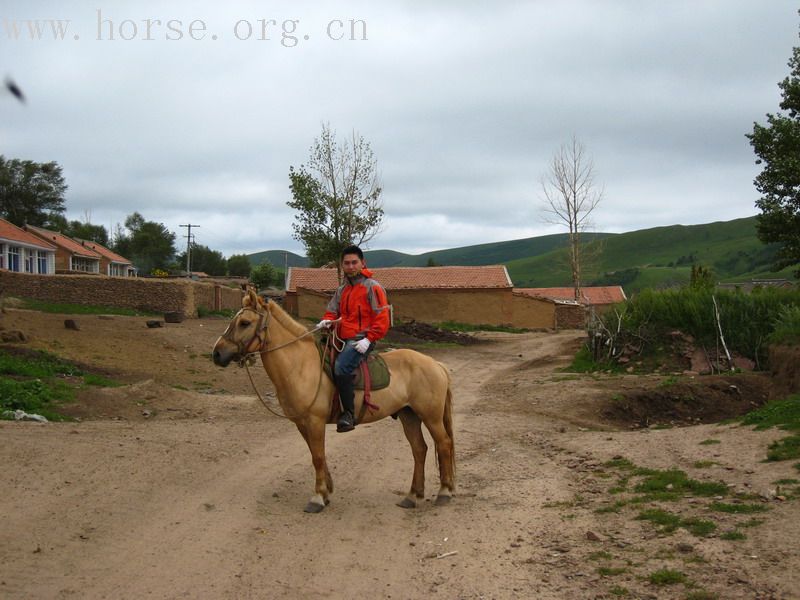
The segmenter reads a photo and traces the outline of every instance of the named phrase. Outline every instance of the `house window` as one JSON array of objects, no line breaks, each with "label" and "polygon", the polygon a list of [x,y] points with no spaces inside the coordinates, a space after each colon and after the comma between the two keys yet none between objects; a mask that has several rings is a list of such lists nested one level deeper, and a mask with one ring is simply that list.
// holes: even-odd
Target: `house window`
[{"label": "house window", "polygon": [[9,246],[8,251],[8,269],[11,271],[20,272],[20,255],[21,249],[18,247]]},{"label": "house window", "polygon": [[72,268],[71,270],[75,271],[91,273],[98,273],[98,264],[96,260],[92,260],[73,256],[71,260],[72,264]]},{"label": "house window", "polygon": [[28,273],[34,273],[34,269],[35,257],[36,252],[31,250],[24,250],[23,252],[25,272]]},{"label": "house window", "polygon": [[38,269],[38,273],[43,274],[47,274],[48,270],[47,265],[48,265],[47,254],[45,251],[38,251],[37,255]]}]

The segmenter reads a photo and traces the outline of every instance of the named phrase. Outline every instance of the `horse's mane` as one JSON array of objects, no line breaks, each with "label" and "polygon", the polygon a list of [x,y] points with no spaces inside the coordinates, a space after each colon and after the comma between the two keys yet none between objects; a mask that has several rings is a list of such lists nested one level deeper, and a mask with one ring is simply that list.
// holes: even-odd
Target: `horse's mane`
[{"label": "horse's mane", "polygon": [[273,301],[269,301],[269,308],[274,318],[294,336],[298,337],[304,334],[308,333],[308,329],[298,322],[283,309],[280,305]]}]

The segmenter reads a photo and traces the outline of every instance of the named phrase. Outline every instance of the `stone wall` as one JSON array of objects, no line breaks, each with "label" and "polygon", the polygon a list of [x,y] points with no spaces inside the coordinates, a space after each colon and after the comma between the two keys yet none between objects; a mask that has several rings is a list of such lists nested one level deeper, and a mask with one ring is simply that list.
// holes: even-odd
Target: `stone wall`
[{"label": "stone wall", "polygon": [[8,296],[34,299],[47,302],[107,306],[155,312],[180,312],[187,316],[196,316],[199,306],[209,310],[234,309],[241,307],[241,290],[183,280],[130,278],[76,275],[38,275],[0,271],[0,289]]},{"label": "stone wall", "polygon": [[587,310],[585,306],[581,305],[559,304],[556,307],[556,325],[557,329],[585,329],[587,318]]}]

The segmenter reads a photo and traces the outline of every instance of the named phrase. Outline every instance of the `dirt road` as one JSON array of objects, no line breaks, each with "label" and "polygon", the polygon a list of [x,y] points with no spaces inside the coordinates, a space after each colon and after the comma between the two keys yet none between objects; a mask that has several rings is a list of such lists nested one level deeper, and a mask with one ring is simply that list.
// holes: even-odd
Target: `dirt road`
[{"label": "dirt road", "polygon": [[[81,422],[46,424],[0,422],[0,513],[0,597],[17,598],[489,598],[682,598],[701,591],[718,598],[794,598],[800,588],[800,560],[795,549],[800,526],[798,500],[777,501],[774,481],[798,476],[789,463],[760,464],[768,443],[783,436],[779,431],[757,432],[731,425],[703,425],[681,429],[618,431],[598,420],[596,407],[616,390],[641,384],[633,378],[606,379],[559,374],[578,344],[578,334],[483,334],[490,343],[429,351],[451,369],[454,384],[458,493],[452,505],[439,508],[429,501],[414,511],[395,507],[411,482],[412,457],[399,423],[389,419],[340,435],[329,425],[328,456],[335,487],[332,503],[318,516],[301,512],[314,486],[309,454],[295,427],[266,413],[248,391],[242,375],[213,367],[204,356],[225,323],[195,320],[150,333],[134,318],[84,318],[79,332],[65,332],[53,322],[14,310],[9,321],[31,333],[31,344],[125,374],[132,385],[88,395],[74,409]],[[606,463],[614,457],[654,469],[680,468],[691,476],[764,495],[763,523],[747,529],[746,539],[731,542],[718,535],[697,538],[683,528],[667,533],[636,517],[640,509],[627,506],[615,512],[597,512],[616,500],[609,490],[619,474]],[[654,505],[692,515],[709,511],[705,499],[690,498]],[[740,525],[746,515],[714,513],[719,534]],[[651,582],[651,574],[666,569],[682,573],[686,579],[669,585]],[[438,489],[433,453],[429,453],[426,490],[429,499]],[[121,347],[133,354],[121,358]]]}]

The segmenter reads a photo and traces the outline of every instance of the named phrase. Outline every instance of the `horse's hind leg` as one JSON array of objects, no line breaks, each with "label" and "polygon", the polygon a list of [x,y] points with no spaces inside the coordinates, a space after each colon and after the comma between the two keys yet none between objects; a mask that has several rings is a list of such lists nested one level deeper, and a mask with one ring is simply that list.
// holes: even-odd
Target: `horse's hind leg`
[{"label": "horse's hind leg", "polygon": [[421,420],[411,409],[406,407],[398,414],[403,426],[404,432],[410,444],[414,459],[414,469],[411,487],[409,493],[397,505],[403,508],[416,508],[418,500],[424,499],[424,492],[425,476],[424,471],[427,452],[427,446],[421,428]]},{"label": "horse's hind leg", "polygon": [[440,475],[440,488],[435,503],[437,505],[443,505],[448,503],[451,499],[452,495],[455,491],[455,474],[453,448],[453,442],[448,434],[443,422],[439,420],[430,421],[426,419],[425,424],[434,439],[439,467]]}]

